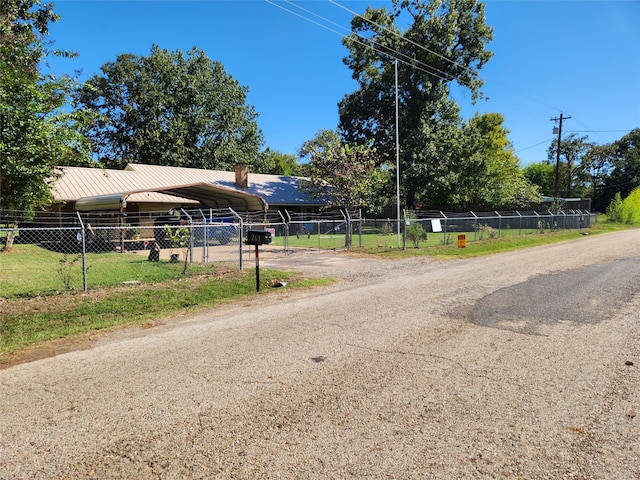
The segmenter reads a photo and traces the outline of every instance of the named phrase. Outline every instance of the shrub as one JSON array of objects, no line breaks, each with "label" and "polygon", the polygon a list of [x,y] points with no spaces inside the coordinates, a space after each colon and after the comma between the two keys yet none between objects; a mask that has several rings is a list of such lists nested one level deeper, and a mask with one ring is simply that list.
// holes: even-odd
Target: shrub
[{"label": "shrub", "polygon": [[407,239],[411,241],[416,249],[419,247],[419,243],[427,239],[427,233],[420,222],[413,222],[408,226],[406,231]]},{"label": "shrub", "polygon": [[640,187],[636,187],[623,201],[619,192],[615,196],[607,210],[607,216],[610,221],[619,222],[631,225],[635,225],[640,224]]},{"label": "shrub", "polygon": [[606,213],[609,220],[613,222],[621,222],[622,220],[621,215],[622,201],[620,192],[617,192],[614,197],[609,206]]},{"label": "shrub", "polygon": [[621,215],[622,221],[626,224],[635,225],[640,223],[640,187],[636,187],[622,202],[621,209]]},{"label": "shrub", "polygon": [[479,240],[483,239],[485,232],[491,240],[497,237],[498,233],[494,228],[487,224],[482,224],[478,226],[479,236]]}]

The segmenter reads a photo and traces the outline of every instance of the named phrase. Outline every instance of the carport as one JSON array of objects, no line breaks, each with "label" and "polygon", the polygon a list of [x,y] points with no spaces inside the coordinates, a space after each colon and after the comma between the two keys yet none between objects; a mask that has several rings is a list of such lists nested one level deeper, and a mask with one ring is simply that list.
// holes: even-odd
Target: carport
[{"label": "carport", "polygon": [[264,198],[259,196],[230,188],[213,185],[209,183],[195,183],[191,184],[142,189],[118,193],[78,198],[75,203],[75,209],[80,212],[117,210],[121,212],[126,212],[126,201],[132,195],[144,193],[160,193],[196,201],[200,203],[202,207],[215,209],[230,208],[236,211],[266,211],[269,207]]}]

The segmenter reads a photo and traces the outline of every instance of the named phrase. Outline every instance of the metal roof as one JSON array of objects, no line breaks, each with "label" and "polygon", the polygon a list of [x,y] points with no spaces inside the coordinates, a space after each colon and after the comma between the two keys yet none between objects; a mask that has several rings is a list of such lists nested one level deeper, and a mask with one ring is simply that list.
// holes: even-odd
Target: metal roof
[{"label": "metal roof", "polygon": [[53,194],[56,201],[76,201],[76,205],[84,209],[101,205],[113,207],[113,202],[122,199],[138,202],[175,202],[177,197],[181,203],[193,203],[197,201],[209,207],[216,208],[232,207],[241,210],[263,210],[268,206],[323,205],[323,201],[311,198],[297,188],[303,178],[260,174],[249,174],[248,188],[240,188],[235,182],[235,172],[139,164],[130,164],[123,170],[112,170],[97,168],[75,167],[60,167],[61,177],[54,182]]},{"label": "metal roof", "polygon": [[322,199],[314,198],[299,189],[301,183],[306,178],[279,175],[248,173],[248,188],[240,188],[235,181],[235,172],[178,167],[162,166],[142,164],[129,164],[124,171],[132,171],[142,174],[150,181],[158,181],[162,179],[170,180],[174,184],[204,182],[262,197],[267,201],[270,206],[292,206],[296,205],[309,206],[321,206],[326,204]]}]

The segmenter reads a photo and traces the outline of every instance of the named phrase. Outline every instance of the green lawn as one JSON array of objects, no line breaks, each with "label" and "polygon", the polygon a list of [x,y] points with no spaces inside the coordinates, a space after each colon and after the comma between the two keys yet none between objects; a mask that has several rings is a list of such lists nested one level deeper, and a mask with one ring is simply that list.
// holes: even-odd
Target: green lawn
[{"label": "green lawn", "polygon": [[[38,246],[17,244],[11,251],[0,254],[0,298],[14,298],[52,295],[70,291],[83,291],[83,270],[82,259],[79,254],[61,254]],[[138,281],[144,283],[157,283],[181,277],[182,263],[156,262],[149,262],[145,256],[134,254],[106,253],[86,253],[86,263],[87,275],[90,281],[89,288],[102,288],[119,284],[126,281]],[[213,274],[220,266],[189,264],[188,274]]]},{"label": "green lawn", "polygon": [[[467,245],[477,241],[494,240],[503,238],[524,237],[535,235],[542,235],[552,233],[548,231],[542,234],[534,229],[510,229],[504,228],[499,231],[496,229],[489,232],[460,231],[452,232],[428,233],[426,240],[419,242],[419,248],[438,247],[444,245],[457,245],[458,235],[465,234]],[[345,234],[339,234],[313,234],[309,236],[290,237],[288,246],[292,248],[316,248],[330,250],[345,249]],[[353,234],[352,239],[352,248],[374,249],[379,248],[398,248],[404,246],[404,238],[395,234],[386,234],[368,233],[363,235]],[[277,246],[285,246],[285,237],[274,237],[272,245]],[[406,249],[414,249],[413,243],[407,238],[406,243]],[[579,233],[574,230],[563,230],[559,232],[566,232]]]}]

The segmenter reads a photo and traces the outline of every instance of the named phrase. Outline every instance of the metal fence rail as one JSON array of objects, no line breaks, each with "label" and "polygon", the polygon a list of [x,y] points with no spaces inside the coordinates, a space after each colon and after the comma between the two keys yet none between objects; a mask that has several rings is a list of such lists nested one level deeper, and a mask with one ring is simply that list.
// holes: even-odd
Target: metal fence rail
[{"label": "metal fence rail", "polygon": [[[39,215],[31,221],[16,218],[0,211],[0,245],[13,235],[14,243],[29,255],[42,255],[42,267],[31,272],[14,273],[3,267],[0,254],[0,298],[7,296],[6,290],[17,296],[43,295],[60,290],[85,290],[104,286],[107,276],[111,282],[154,282],[159,268],[174,268],[177,278],[188,269],[197,269],[197,265],[223,264],[232,268],[243,269],[244,263],[251,258],[253,248],[242,243],[249,229],[269,230],[273,237],[273,243],[264,247],[265,252],[286,255],[294,249],[341,250],[357,247],[372,246],[393,248],[419,245],[406,235],[416,223],[421,226],[429,243],[449,244],[454,242],[457,234],[465,234],[468,241],[569,229],[588,228],[595,217],[586,211],[574,210],[556,213],[511,211],[448,213],[437,211],[404,211],[401,233],[397,231],[398,222],[392,218],[364,218],[357,212],[296,213],[288,211],[248,212],[240,214],[232,210],[194,209],[132,215],[61,213]],[[14,292],[20,275],[55,276],[54,282],[42,282],[42,290],[35,292]]]},{"label": "metal fence rail", "polygon": [[576,229],[589,228],[595,219],[595,215],[583,210],[571,210],[554,213],[549,211],[536,212],[505,211],[481,212],[449,213],[438,211],[404,211],[405,225],[416,223],[422,224],[424,232],[441,235],[443,244],[452,243],[451,236],[455,234],[462,234],[469,235],[469,240],[482,240],[488,238],[496,238],[511,235],[518,235],[549,232],[564,229]]}]

